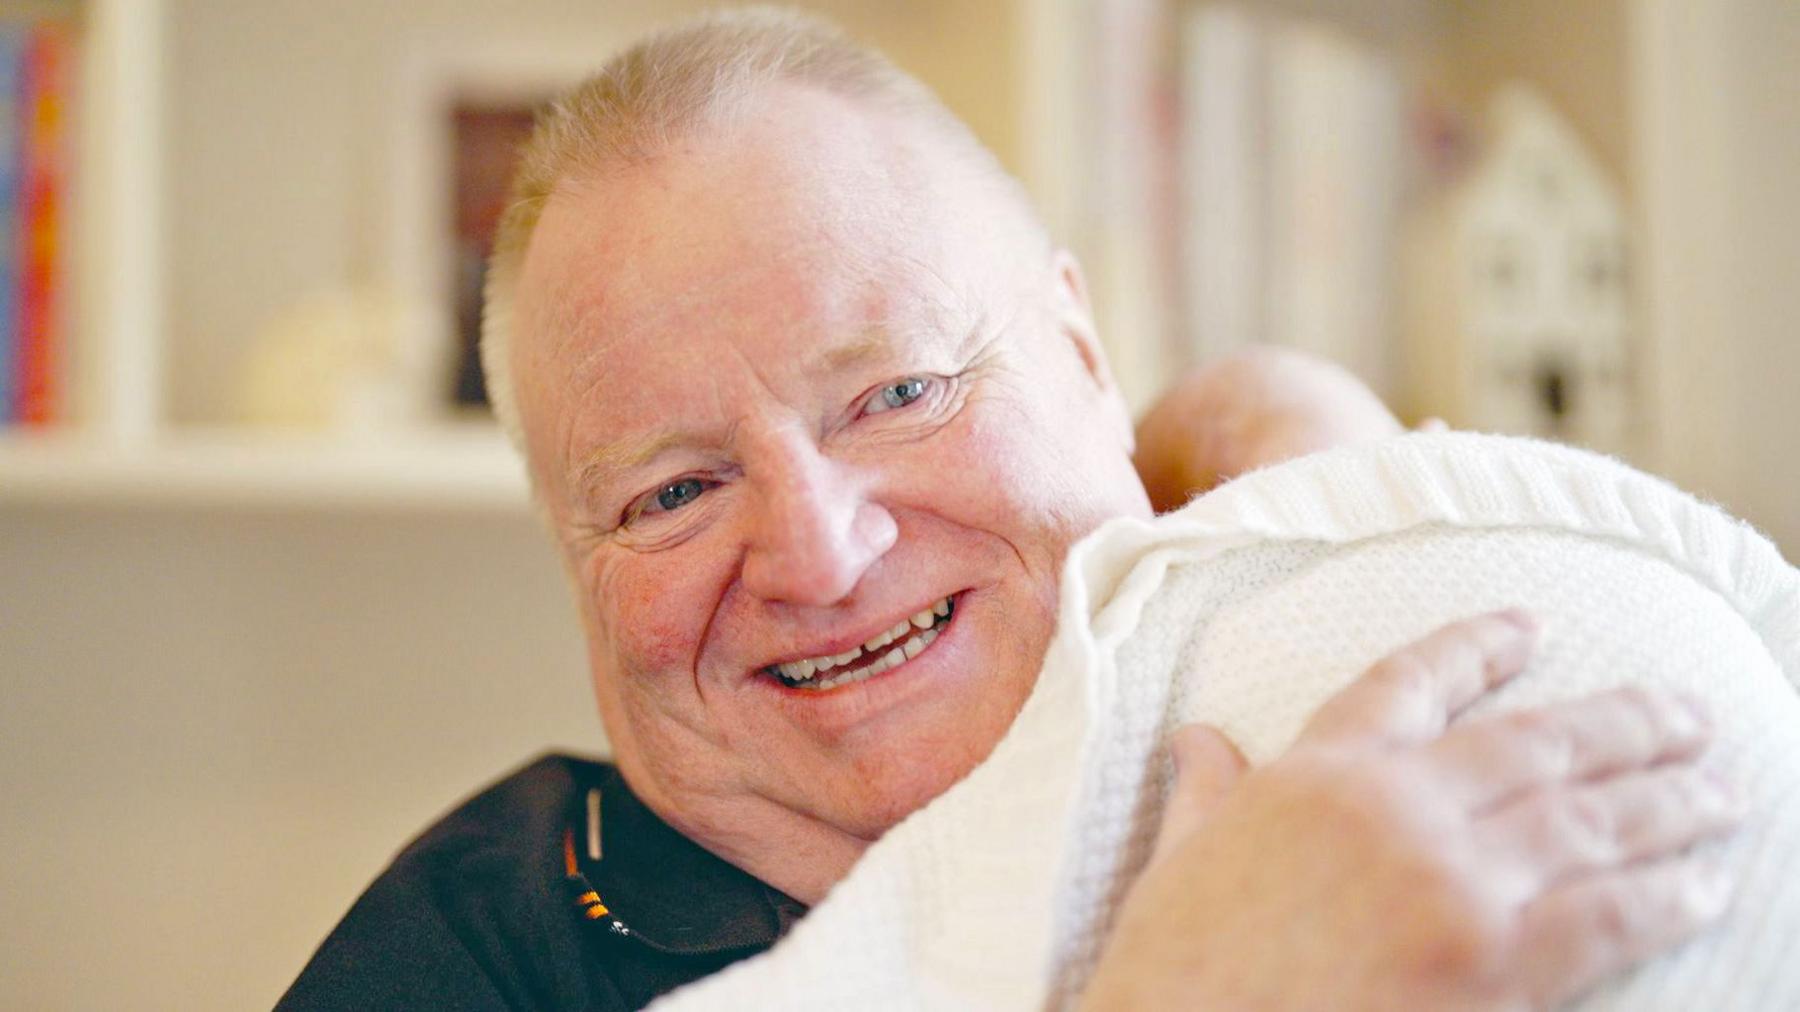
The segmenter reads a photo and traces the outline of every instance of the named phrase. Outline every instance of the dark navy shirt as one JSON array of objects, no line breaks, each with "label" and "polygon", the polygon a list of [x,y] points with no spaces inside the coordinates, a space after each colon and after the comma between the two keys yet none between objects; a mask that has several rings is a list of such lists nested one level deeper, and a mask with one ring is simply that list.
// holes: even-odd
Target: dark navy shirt
[{"label": "dark navy shirt", "polygon": [[703,849],[662,821],[633,795],[611,765],[547,755],[478,794],[414,840],[372,884],[320,947],[278,1006],[279,1010],[354,1009],[637,1009],[666,992],[770,947],[805,910],[802,905]]}]

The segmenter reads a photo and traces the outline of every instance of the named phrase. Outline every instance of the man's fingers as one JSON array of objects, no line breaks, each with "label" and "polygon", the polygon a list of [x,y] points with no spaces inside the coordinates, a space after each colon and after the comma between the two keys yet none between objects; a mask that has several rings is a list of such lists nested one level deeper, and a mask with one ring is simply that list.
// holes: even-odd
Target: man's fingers
[{"label": "man's fingers", "polygon": [[1533,788],[1598,777],[1698,755],[1710,740],[1710,727],[1700,701],[1634,686],[1606,692],[1583,700],[1486,719],[1451,730],[1426,748],[1426,759],[1471,809],[1488,808]]},{"label": "man's fingers", "polygon": [[1521,869],[1521,884],[1532,895],[1571,877],[1670,856],[1695,842],[1733,829],[1745,815],[1741,793],[1731,784],[1692,765],[1664,768],[1561,789],[1537,792],[1489,816],[1477,825],[1488,849]]},{"label": "man's fingers", "polygon": [[1490,689],[1524,669],[1535,639],[1535,625],[1525,613],[1516,609],[1483,615],[1451,624],[1385,658],[1326,703],[1311,719],[1301,740],[1313,743],[1381,740],[1398,745],[1423,743],[1441,733],[1449,718]]},{"label": "man's fingers", "polygon": [[1519,929],[1521,965],[1535,1007],[1553,1006],[1576,995],[1609,976],[1662,951],[1717,919],[1728,906],[1733,882],[1717,864],[1691,857],[1626,868],[1613,873],[1585,878],[1547,892],[1524,910]]},{"label": "man's fingers", "polygon": [[1243,774],[1246,764],[1240,753],[1224,735],[1215,729],[1204,725],[1187,725],[1171,734],[1169,746],[1175,769],[1175,778],[1164,812],[1152,861],[1160,860],[1170,848],[1196,831]]}]

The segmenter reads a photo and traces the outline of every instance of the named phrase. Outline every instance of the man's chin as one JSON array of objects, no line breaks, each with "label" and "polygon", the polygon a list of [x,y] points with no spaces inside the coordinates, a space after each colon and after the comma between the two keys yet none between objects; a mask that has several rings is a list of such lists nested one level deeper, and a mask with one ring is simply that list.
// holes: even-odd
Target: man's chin
[{"label": "man's chin", "polygon": [[900,754],[883,756],[873,762],[853,763],[835,786],[828,809],[819,811],[821,819],[862,840],[873,841],[953,787],[988,756],[998,735],[985,742],[965,744],[955,750],[942,746],[905,750]]},{"label": "man's chin", "polygon": [[[872,721],[858,733],[836,741],[829,769],[812,780],[810,800],[830,797],[830,822],[863,839],[873,840],[956,785],[990,755],[1014,721],[1032,686],[1028,683],[981,686],[981,690],[949,693],[907,713],[890,715],[890,719]],[[830,791],[818,790],[829,781]]]}]

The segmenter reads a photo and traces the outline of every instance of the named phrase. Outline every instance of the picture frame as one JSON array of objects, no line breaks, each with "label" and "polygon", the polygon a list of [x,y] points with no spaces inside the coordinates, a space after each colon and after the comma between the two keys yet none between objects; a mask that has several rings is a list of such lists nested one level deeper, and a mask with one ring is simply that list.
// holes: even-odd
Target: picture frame
[{"label": "picture frame", "polygon": [[389,177],[382,189],[387,198],[386,267],[405,322],[397,342],[398,366],[407,387],[408,413],[426,419],[480,417],[488,413],[477,356],[481,293],[493,227],[503,209],[512,169],[511,150],[528,135],[534,110],[600,67],[624,39],[586,34],[569,38],[436,36],[411,39],[397,54],[388,123]]}]

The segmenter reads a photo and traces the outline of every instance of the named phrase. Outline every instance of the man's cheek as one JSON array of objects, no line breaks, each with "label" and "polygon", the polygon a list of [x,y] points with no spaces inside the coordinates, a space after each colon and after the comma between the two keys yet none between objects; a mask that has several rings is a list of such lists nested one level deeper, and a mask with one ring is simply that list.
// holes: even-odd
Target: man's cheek
[{"label": "man's cheek", "polygon": [[1011,405],[1007,411],[990,411],[967,426],[964,443],[969,467],[961,470],[974,482],[967,490],[978,500],[984,513],[998,525],[995,529],[1016,529],[1057,522],[1066,516],[1080,486],[1081,473],[1075,452],[1059,440],[1044,440],[1044,432],[1060,432],[1060,426],[1032,416],[1026,407]]},{"label": "man's cheek", "polygon": [[[1032,486],[1043,482],[1043,450],[1038,440],[1023,438],[1034,433],[1028,413],[1016,405],[990,404],[971,414],[956,433],[953,445],[961,466],[945,467],[941,457],[934,460],[935,469],[949,478],[959,492],[986,500],[995,505],[1011,502],[1029,503],[1035,496]],[[943,452],[939,447],[932,447],[934,456]]]},{"label": "man's cheek", "polygon": [[602,618],[602,626],[629,678],[643,678],[690,671],[698,648],[696,638],[709,608],[702,602],[684,599],[679,584],[655,578],[655,572],[633,573],[614,571],[593,585],[592,607]]}]

